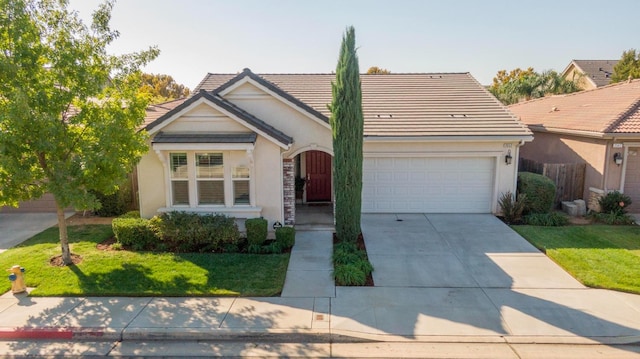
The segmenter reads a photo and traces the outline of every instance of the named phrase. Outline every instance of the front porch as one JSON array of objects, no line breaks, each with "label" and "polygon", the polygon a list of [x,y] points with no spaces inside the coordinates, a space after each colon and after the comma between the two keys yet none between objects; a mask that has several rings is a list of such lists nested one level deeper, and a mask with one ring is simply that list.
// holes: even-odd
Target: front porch
[{"label": "front porch", "polygon": [[317,204],[311,203],[309,204],[297,204],[295,210],[295,219],[296,217],[295,228],[298,230],[328,230],[335,231],[334,222],[333,203],[319,203]]}]

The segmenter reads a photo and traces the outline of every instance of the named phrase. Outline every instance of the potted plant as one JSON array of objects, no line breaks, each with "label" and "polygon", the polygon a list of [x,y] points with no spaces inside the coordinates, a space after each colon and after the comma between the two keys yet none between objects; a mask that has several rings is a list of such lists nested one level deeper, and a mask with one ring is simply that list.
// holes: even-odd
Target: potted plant
[{"label": "potted plant", "polygon": [[304,188],[306,181],[306,179],[299,176],[298,175],[295,179],[295,195],[296,200],[302,200],[303,196]]}]

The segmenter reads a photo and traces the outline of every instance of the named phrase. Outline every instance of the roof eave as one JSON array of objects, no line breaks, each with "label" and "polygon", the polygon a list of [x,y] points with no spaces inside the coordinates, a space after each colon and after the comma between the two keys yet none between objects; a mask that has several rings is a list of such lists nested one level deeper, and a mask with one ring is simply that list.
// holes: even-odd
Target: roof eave
[{"label": "roof eave", "polygon": [[563,134],[572,135],[581,137],[598,138],[605,138],[605,133],[601,132],[593,131],[580,130],[566,129],[560,128],[546,127],[539,125],[529,125],[529,128],[534,132],[541,132]]},{"label": "roof eave", "polygon": [[364,136],[364,140],[367,142],[494,142],[498,141],[509,142],[518,141],[531,142],[533,139],[533,134],[528,135],[522,134],[524,135],[470,135],[448,136],[381,136]]}]

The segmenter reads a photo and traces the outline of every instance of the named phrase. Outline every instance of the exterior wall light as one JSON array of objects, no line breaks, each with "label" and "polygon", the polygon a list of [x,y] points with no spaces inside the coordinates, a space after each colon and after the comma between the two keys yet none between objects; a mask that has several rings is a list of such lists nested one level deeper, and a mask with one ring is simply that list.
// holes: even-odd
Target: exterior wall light
[{"label": "exterior wall light", "polygon": [[623,162],[623,155],[619,152],[615,152],[613,156],[614,161],[619,167]]},{"label": "exterior wall light", "polygon": [[512,163],[512,159],[511,150],[508,150],[508,151],[505,157],[505,161],[506,165],[510,165]]}]

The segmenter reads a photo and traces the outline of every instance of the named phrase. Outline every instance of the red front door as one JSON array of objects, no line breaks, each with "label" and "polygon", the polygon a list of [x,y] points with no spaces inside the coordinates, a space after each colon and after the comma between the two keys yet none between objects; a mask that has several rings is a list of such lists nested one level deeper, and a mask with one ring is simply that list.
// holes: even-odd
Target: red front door
[{"label": "red front door", "polygon": [[306,197],[308,202],[331,201],[331,186],[332,176],[331,169],[332,159],[329,154],[319,151],[308,151],[306,154]]}]

